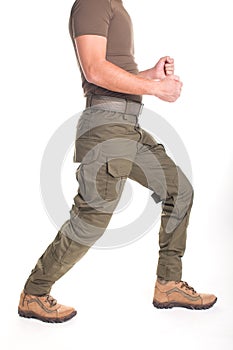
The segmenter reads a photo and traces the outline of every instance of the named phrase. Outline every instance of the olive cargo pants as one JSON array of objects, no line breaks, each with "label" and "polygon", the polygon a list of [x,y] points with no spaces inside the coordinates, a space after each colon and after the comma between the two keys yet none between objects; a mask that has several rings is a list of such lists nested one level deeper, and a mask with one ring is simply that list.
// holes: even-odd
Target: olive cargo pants
[{"label": "olive cargo pants", "polygon": [[157,274],[161,279],[178,281],[181,279],[182,267],[181,259],[185,251],[186,239],[186,231],[193,199],[193,190],[191,185],[180,169],[168,156],[162,144],[157,143],[151,135],[140,127],[137,116],[106,110],[96,106],[87,109],[83,112],[78,122],[74,158],[74,162],[80,162],[76,175],[79,185],[78,192],[74,199],[74,203],[70,212],[70,219],[63,224],[54,240],[48,247],[37,263],[26,283],[24,289],[26,293],[37,295],[49,294],[53,284],[69,270],[88,250],[104,232],[119,201],[126,179],[129,178],[152,190],[155,201],[162,203],[161,225],[159,235],[159,243],[160,247]]}]

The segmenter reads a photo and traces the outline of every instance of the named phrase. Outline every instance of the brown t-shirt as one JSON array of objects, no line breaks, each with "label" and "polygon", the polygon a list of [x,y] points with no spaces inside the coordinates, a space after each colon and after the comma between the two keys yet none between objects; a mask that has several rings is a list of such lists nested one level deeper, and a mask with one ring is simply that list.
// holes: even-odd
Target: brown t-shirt
[{"label": "brown t-shirt", "polygon": [[[70,34],[75,48],[75,43],[74,38],[83,35],[97,35],[107,37],[107,45],[106,60],[133,74],[138,74],[137,65],[134,60],[134,48],[132,22],[128,14],[123,5],[121,0],[76,0],[71,10],[69,25]],[[138,95],[133,95],[120,93],[108,90],[90,83],[86,80],[78,61],[81,72],[83,90],[86,97],[93,94],[100,95],[113,96],[141,102],[142,97]]]}]

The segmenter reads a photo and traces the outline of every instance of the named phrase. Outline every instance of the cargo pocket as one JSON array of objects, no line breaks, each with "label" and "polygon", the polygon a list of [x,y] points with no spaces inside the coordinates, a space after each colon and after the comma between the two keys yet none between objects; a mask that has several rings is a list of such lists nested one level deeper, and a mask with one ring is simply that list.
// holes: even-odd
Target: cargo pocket
[{"label": "cargo pocket", "polygon": [[88,164],[94,161],[98,158],[100,151],[100,145],[99,145],[97,140],[82,138],[77,138],[75,142],[75,146],[73,158],[73,162],[78,163]]},{"label": "cargo pocket", "polygon": [[117,201],[119,200],[123,190],[125,182],[131,171],[132,165],[132,161],[126,159],[120,158],[115,158],[111,159],[108,159],[106,163],[106,171],[107,169],[106,176],[107,176],[105,185],[104,190],[102,188],[101,194],[102,198],[108,201]]},{"label": "cargo pocket", "polygon": [[107,161],[107,169],[109,174],[115,178],[126,177],[130,174],[132,167],[132,161],[131,161],[127,159],[119,158],[114,158]]}]

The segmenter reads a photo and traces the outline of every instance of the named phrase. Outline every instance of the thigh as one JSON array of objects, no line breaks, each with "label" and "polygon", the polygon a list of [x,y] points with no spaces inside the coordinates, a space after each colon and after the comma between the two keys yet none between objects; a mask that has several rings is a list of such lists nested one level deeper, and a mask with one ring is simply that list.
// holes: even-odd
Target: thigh
[{"label": "thigh", "polygon": [[[98,143],[94,146],[92,145],[91,140],[80,140],[79,145],[79,156],[82,152],[82,149],[90,148],[81,159],[81,164],[77,167],[76,177],[79,184],[78,193],[74,200],[76,207],[80,210],[94,209],[105,212],[113,212],[119,200],[123,190],[125,182],[131,171],[133,163],[132,160],[132,155],[129,150],[130,147],[126,147],[125,143],[129,146],[127,140],[117,139],[109,140]],[[136,150],[136,143],[130,145]]]},{"label": "thigh", "polygon": [[152,135],[150,135],[146,130],[140,129],[141,134],[141,138],[138,144],[138,149],[132,169],[129,178],[130,178],[138,182],[142,185],[150,189],[155,193],[154,197],[158,202],[167,198],[169,194],[176,193],[178,184],[178,174],[180,171],[174,162],[167,154],[165,149],[163,145],[157,142]]},{"label": "thigh", "polygon": [[71,210],[69,223],[63,231],[66,230],[68,237],[78,241],[80,243],[87,245],[91,245],[98,239],[99,239],[105,230],[118,203],[122,193],[124,185],[131,167],[133,163],[126,162],[122,159],[118,158],[113,158],[109,155],[104,154],[101,149],[90,149],[92,156],[88,157],[88,163],[85,158],[78,167],[76,175],[79,185],[78,192],[74,199],[74,204]]},{"label": "thigh", "polygon": [[124,119],[124,115],[119,113],[100,110],[85,110],[78,123],[75,145],[74,161],[81,163],[77,170],[77,179],[79,183],[79,195],[74,202],[81,205],[78,201],[83,201],[82,205],[86,205],[97,208],[105,208],[109,206],[111,201],[114,207],[115,203],[114,201],[119,199],[126,179],[131,172],[133,161],[137,152],[137,142],[139,135],[135,130],[133,124]]},{"label": "thigh", "polygon": [[85,163],[82,162],[77,169],[76,174],[76,178],[79,184],[78,193],[75,197],[74,200],[76,207],[81,210],[90,209],[94,209],[105,212],[112,212],[116,206],[122,192],[127,177],[129,172],[129,164],[124,164],[124,160],[118,159],[119,158],[101,160],[98,158],[91,162]]}]

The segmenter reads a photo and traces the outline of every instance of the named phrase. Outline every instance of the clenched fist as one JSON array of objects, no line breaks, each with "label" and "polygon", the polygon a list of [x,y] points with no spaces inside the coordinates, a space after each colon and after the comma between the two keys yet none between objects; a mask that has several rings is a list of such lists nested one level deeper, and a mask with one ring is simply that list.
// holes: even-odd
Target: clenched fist
[{"label": "clenched fist", "polygon": [[175,74],[174,73],[174,59],[169,56],[167,56],[160,58],[160,59],[156,64],[153,69],[153,73],[154,79],[164,79],[166,76]]},{"label": "clenched fist", "polygon": [[178,76],[173,75],[169,75],[165,77],[165,78],[158,81],[158,89],[156,92],[156,97],[160,98],[162,100],[169,102],[175,102],[179,97],[181,93],[182,85],[183,85]]}]

